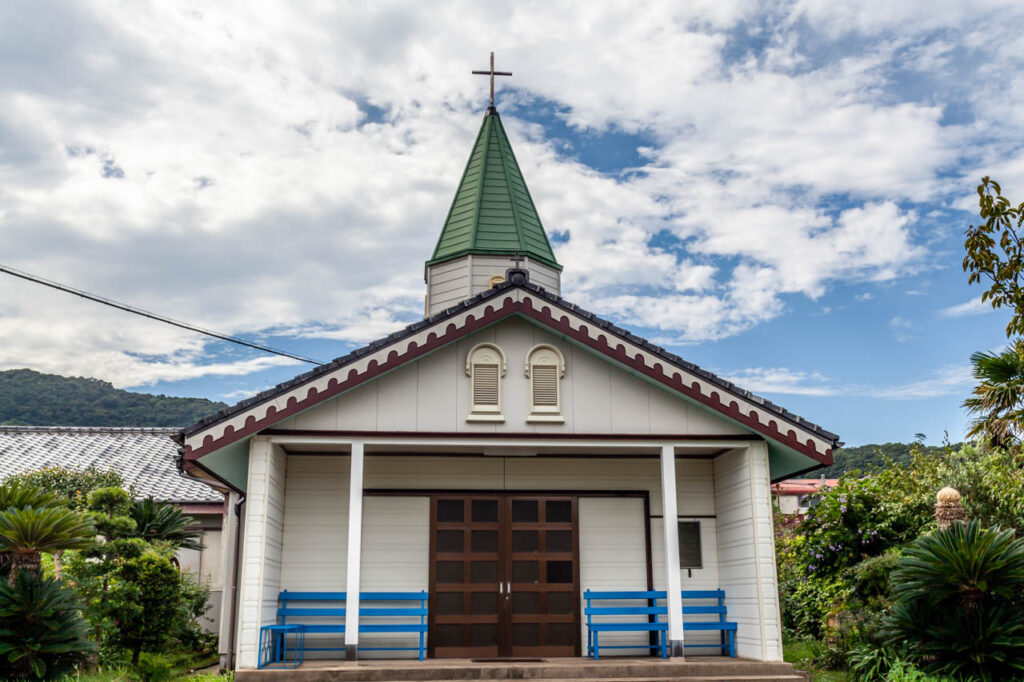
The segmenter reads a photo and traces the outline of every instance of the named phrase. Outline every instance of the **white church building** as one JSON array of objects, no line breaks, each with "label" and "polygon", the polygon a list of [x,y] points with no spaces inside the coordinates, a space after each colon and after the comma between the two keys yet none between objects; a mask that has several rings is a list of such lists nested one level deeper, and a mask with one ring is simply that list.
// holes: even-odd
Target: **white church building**
[{"label": "white church building", "polygon": [[[348,592],[346,632],[306,636],[306,648],[337,648],[318,655],[338,659],[417,654],[372,651],[402,641],[413,647],[416,635],[360,633],[354,596],[362,592],[428,592],[427,658],[586,657],[585,590],[668,590],[668,638],[673,656],[717,652],[720,632],[684,632],[680,590],[724,590],[729,621],[736,621],[736,654],[759,661],[782,661],[782,643],[770,485],[831,463],[839,437],[561,298],[561,268],[549,242],[494,106],[485,115],[435,250],[426,264],[426,318],[190,426],[178,433],[183,471],[229,493],[224,536],[221,649],[232,668],[254,669],[259,661],[261,627],[277,623],[280,592]],[[625,632],[606,641],[647,645],[649,634]]]}]

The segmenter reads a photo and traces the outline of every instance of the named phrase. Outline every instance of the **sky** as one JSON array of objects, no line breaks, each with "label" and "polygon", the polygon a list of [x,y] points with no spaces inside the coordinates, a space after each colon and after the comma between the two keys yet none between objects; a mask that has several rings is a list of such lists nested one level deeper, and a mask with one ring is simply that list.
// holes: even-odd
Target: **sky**
[{"label": "sky", "polygon": [[[424,261],[430,257],[487,104],[487,79],[472,75],[495,51],[497,68],[515,74],[498,81],[497,107],[563,271],[563,296],[829,429],[849,444],[910,440],[922,432],[929,443],[961,439],[967,421],[960,404],[972,389],[969,355],[1004,346],[1007,313],[983,305],[961,268],[964,229],[977,220],[976,186],[983,175],[994,176],[1015,203],[1024,200],[1024,6],[1020,2],[703,0],[691,2],[43,2],[14,0],[0,4],[0,263],[198,325],[326,361],[422,317]],[[307,370],[309,365],[244,349],[0,275],[0,367],[100,378],[126,389],[234,402]]]}]

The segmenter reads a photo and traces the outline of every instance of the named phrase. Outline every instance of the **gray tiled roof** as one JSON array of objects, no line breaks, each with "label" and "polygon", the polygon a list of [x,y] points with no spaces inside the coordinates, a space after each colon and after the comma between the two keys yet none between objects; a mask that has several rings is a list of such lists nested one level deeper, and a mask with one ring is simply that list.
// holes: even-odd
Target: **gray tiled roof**
[{"label": "gray tiled roof", "polygon": [[98,468],[116,470],[123,476],[126,484],[133,486],[139,496],[174,502],[221,502],[224,496],[205,484],[183,477],[176,468],[177,446],[170,436],[179,430],[174,428],[0,426],[0,479],[22,472],[50,466],[79,469],[94,465]]}]

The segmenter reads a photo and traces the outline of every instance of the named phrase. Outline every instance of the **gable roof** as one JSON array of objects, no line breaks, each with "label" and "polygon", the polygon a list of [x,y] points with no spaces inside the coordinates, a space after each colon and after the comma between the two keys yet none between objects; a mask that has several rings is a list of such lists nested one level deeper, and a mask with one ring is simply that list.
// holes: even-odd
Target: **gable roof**
[{"label": "gable roof", "polygon": [[220,503],[224,497],[211,487],[183,476],[177,470],[178,447],[171,438],[178,430],[171,428],[0,426],[0,479],[19,473],[55,466],[74,469],[82,469],[94,466],[102,470],[114,470],[122,475],[127,485],[133,486],[140,497],[152,497],[158,500],[181,503]]},{"label": "gable roof", "polygon": [[486,113],[432,257],[427,266],[471,254],[513,255],[517,253],[534,258],[560,270],[504,129],[497,111],[492,107]]},{"label": "gable roof", "polygon": [[823,464],[832,464],[831,451],[840,445],[838,436],[653,344],[531,283],[503,282],[430,317],[208,417],[179,432],[178,441],[183,444],[185,465],[383,374],[476,331],[513,315],[521,315],[601,354],[769,438]]}]

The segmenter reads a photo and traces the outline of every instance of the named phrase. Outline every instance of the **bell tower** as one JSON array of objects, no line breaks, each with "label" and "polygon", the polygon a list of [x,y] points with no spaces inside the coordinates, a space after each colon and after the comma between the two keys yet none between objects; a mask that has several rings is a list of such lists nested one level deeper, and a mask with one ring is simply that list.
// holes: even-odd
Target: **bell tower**
[{"label": "bell tower", "polygon": [[503,281],[509,268],[516,270],[520,279],[524,272],[529,281],[555,294],[560,294],[560,277],[562,266],[557,262],[493,102],[493,76],[512,74],[493,71],[493,52],[490,71],[474,72],[491,76],[491,103],[485,115],[432,257],[426,264],[425,278],[427,287],[426,315],[432,315]]}]

